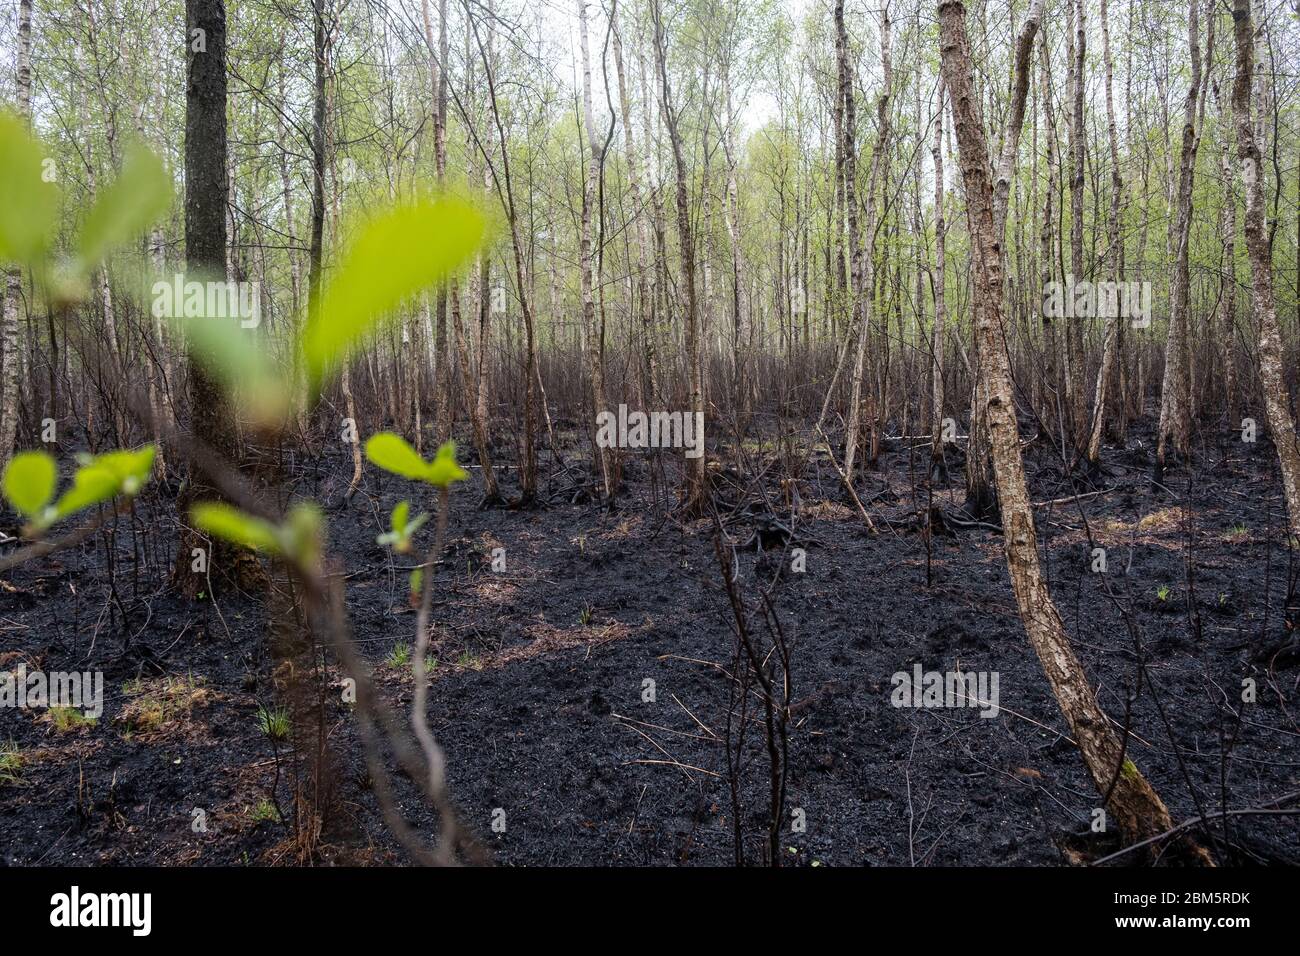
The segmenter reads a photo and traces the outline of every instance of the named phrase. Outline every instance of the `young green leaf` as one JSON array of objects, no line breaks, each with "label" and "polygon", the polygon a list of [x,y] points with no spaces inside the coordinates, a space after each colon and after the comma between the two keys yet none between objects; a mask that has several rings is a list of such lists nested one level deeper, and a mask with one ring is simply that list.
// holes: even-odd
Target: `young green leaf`
[{"label": "young green leaf", "polygon": [[155,445],[149,444],[136,451],[113,451],[102,454],[93,459],[93,465],[106,469],[117,478],[121,492],[130,495],[135,494],[151,476],[156,450]]},{"label": "young green leaf", "polygon": [[406,529],[410,506],[408,501],[404,500],[396,505],[392,513],[390,527],[395,534],[400,536],[404,534]]},{"label": "young green leaf", "polygon": [[113,183],[101,191],[85,219],[78,242],[81,267],[84,272],[93,271],[101,260],[115,247],[129,241],[144,230],[168,209],[172,196],[172,184],[162,161],[142,145],[134,145],[127,150],[120,174]]},{"label": "young green leaf", "polygon": [[457,464],[455,454],[456,447],[454,441],[448,441],[439,447],[434,460],[428,469],[424,480],[436,486],[445,487],[454,482],[462,481],[468,478],[468,474]]},{"label": "young green leaf", "polygon": [[65,518],[75,513],[108,500],[117,494],[122,480],[112,471],[93,462],[81,468],[75,473],[73,486],[65,491],[54,506],[53,514],[49,518],[49,523]]},{"label": "young green leaf", "polygon": [[204,502],[192,506],[190,514],[194,526],[208,535],[254,550],[275,554],[281,553],[280,537],[275,527],[262,519],[249,515],[230,505],[216,502]]},{"label": "young green leaf", "polygon": [[57,480],[57,468],[53,457],[44,451],[25,451],[14,455],[6,466],[0,483],[5,497],[20,514],[29,519],[35,519],[53,497]]},{"label": "young green leaf", "polygon": [[313,502],[300,502],[290,509],[280,533],[280,540],[284,542],[284,553],[302,568],[315,568],[319,561],[324,525],[321,509]]},{"label": "young green leaf", "polygon": [[165,317],[202,366],[222,384],[228,394],[240,398],[251,418],[258,423],[282,421],[292,404],[291,382],[276,368],[259,330],[243,328],[237,317],[174,315]]},{"label": "young green leaf", "polygon": [[366,443],[366,453],[368,460],[382,469],[412,480],[425,480],[429,470],[429,466],[406,440],[391,432],[380,432],[372,436]]},{"label": "young green leaf", "polygon": [[8,113],[0,113],[0,260],[14,260],[29,264],[36,263],[45,255],[57,220],[58,189],[45,175],[45,171],[53,161],[45,150],[29,135],[25,123]]},{"label": "young green leaf", "polygon": [[315,313],[309,316],[303,332],[302,343],[312,397],[318,394],[323,379],[340,362],[348,350],[404,301],[436,284],[467,261],[481,245],[485,232],[485,220],[475,207],[463,199],[444,197],[395,206],[362,225],[347,252],[343,255]]}]

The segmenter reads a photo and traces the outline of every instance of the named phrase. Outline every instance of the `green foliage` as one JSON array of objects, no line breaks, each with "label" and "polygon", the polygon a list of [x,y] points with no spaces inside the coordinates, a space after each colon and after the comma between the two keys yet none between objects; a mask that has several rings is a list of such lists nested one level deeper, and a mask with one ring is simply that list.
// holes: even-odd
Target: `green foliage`
[{"label": "green foliage", "polygon": [[263,336],[256,331],[243,328],[238,317],[173,315],[168,317],[168,323],[198,362],[229,394],[241,397],[243,406],[251,410],[259,423],[282,421],[292,407],[291,379],[276,367]]},{"label": "green foliage", "polygon": [[[343,253],[317,309],[307,317],[300,340],[292,346],[304,359],[310,398],[316,399],[326,379],[355,345],[404,302],[434,285],[469,261],[483,243],[487,230],[484,215],[468,200],[445,195],[392,206],[361,223],[349,248]],[[88,278],[114,249],[125,244],[165,213],[172,200],[172,181],[160,159],[141,146],[128,148],[118,178],[100,190],[73,244],[76,255],[56,269],[52,260],[52,237],[58,222],[59,188],[43,174],[52,160],[16,117],[0,113],[0,261],[14,260],[30,267],[58,304],[68,305],[85,299],[89,291]],[[276,370],[265,342],[233,320],[207,316],[169,319],[195,356],[232,395],[238,392],[260,425],[284,420],[293,406],[292,379]],[[87,483],[85,492],[108,484],[96,480]]]},{"label": "green foliage", "polygon": [[259,706],[257,717],[258,726],[263,734],[269,739],[275,741],[282,741],[288,739],[291,727],[289,714],[286,708],[280,707],[268,708],[264,706]]},{"label": "green foliage", "polygon": [[52,520],[56,520],[106,501],[113,496],[118,483],[116,478],[110,470],[91,466],[79,469],[74,476],[73,486],[64,492],[53,509],[53,514],[48,516]]},{"label": "green foliage", "polygon": [[455,441],[448,441],[439,447],[434,460],[429,467],[429,472],[424,480],[433,485],[441,487],[446,487],[453,483],[468,479],[468,474],[457,463],[455,455]]},{"label": "green foliage", "polygon": [[254,823],[258,823],[266,821],[277,823],[282,822],[279,812],[271,801],[264,798],[252,809],[251,814]]},{"label": "green foliage", "polygon": [[71,707],[52,707],[48,712],[49,719],[56,733],[63,734],[78,730],[84,727],[93,727],[98,721],[94,718],[85,716],[83,712]]},{"label": "green foliage", "polygon": [[294,506],[280,526],[248,514],[228,504],[217,502],[200,502],[191,508],[191,520],[196,528],[211,536],[251,550],[287,559],[304,569],[314,569],[319,558],[321,537],[323,533],[323,518],[318,507],[310,503],[301,503]]},{"label": "green foliage", "polygon": [[411,644],[404,642],[397,642],[393,647],[387,658],[387,663],[396,668],[404,667],[411,661]]},{"label": "green foliage", "polygon": [[57,484],[57,471],[53,457],[42,451],[21,452],[10,460],[0,481],[4,496],[11,506],[29,521],[29,533],[39,533],[58,521],[120,495],[134,496],[151,477],[156,448],[152,445],[147,445],[136,451],[111,451],[97,456],[81,455],[78,460],[81,467],[74,473],[73,482],[53,506],[49,504]]},{"label": "green foliage", "polygon": [[394,508],[391,518],[390,531],[377,537],[376,542],[382,546],[390,546],[398,553],[407,554],[412,550],[412,536],[429,518],[428,513],[422,513],[413,519],[409,519],[409,502],[403,500]]},{"label": "green foliage", "polygon": [[387,314],[416,294],[431,287],[468,261],[481,245],[486,229],[482,214],[469,202],[448,196],[392,207],[363,224],[348,250],[344,253],[315,314],[309,316],[303,332],[302,343],[311,394],[316,395],[326,375],[342,360],[348,351]]},{"label": "green foliage", "polygon": [[111,249],[130,241],[166,212],[172,201],[171,183],[162,160],[141,145],[134,145],[127,150],[120,174],[108,188],[102,190],[83,223],[78,244],[81,269],[85,274],[91,272]]},{"label": "green foliage", "polygon": [[25,758],[17,744],[11,740],[0,744],[0,784],[10,784],[15,785],[21,782],[20,772],[25,762]]},{"label": "green foliage", "polygon": [[281,544],[277,528],[270,523],[245,513],[229,504],[215,502],[203,502],[192,506],[191,519],[195,527],[209,536],[221,539],[248,549],[275,555],[281,554]]},{"label": "green foliage", "polygon": [[25,451],[17,454],[9,461],[0,480],[5,497],[16,510],[27,519],[35,519],[53,497],[57,481],[57,467],[52,456],[42,451]]},{"label": "green foliage", "polygon": [[367,441],[365,450],[367,458],[374,464],[387,471],[412,480],[423,480],[428,471],[428,465],[406,440],[391,432],[381,432],[374,435]]},{"label": "green foliage", "polygon": [[136,451],[115,451],[107,452],[95,457],[80,455],[77,459],[84,469],[96,469],[104,471],[112,477],[121,493],[134,495],[150,477],[156,452],[155,448],[151,443]]},{"label": "green foliage", "polygon": [[29,135],[22,121],[8,113],[0,113],[0,260],[15,260],[32,267],[41,262],[47,252],[57,219],[58,189],[52,182],[47,182],[43,174],[46,156],[40,145]]},{"label": "green foliage", "polygon": [[372,463],[385,470],[411,480],[421,481],[439,487],[448,487],[452,483],[465,480],[469,475],[455,462],[455,441],[449,441],[440,446],[432,462],[425,462],[406,440],[391,432],[381,432],[372,436],[366,443],[366,456]]},{"label": "green foliage", "polygon": [[66,302],[83,298],[88,287],[85,280],[114,248],[124,245],[167,210],[172,200],[172,183],[160,159],[142,147],[129,148],[119,178],[100,191],[97,199],[87,214],[75,245],[78,255],[60,271],[56,282],[51,255],[51,242],[58,220],[59,189],[46,175],[47,165],[53,162],[42,145],[30,135],[24,123],[12,115],[0,114],[0,260],[13,260],[30,267],[39,280],[52,287],[56,299]]}]

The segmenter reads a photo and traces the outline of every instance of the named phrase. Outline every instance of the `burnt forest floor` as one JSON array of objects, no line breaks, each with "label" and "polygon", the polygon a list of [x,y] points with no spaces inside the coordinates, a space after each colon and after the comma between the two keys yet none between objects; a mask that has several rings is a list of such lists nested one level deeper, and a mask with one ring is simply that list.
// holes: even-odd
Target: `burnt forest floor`
[{"label": "burnt forest floor", "polygon": [[[815,453],[800,477],[792,519],[780,441],[751,439],[739,452],[724,442],[712,474],[730,541],[773,545],[737,551],[739,589],[751,607],[767,585],[790,645],[793,710],[782,856],[791,865],[1061,865],[1095,859],[1118,848],[1113,836],[1090,831],[1098,799],[1019,621],[996,528],[949,520],[927,536],[917,518],[930,503],[960,521],[962,468],[927,492],[925,441],[892,440],[857,488],[879,530],[873,535],[844,497],[825,454]],[[612,510],[573,490],[584,469],[571,423],[559,423],[568,469],[543,458],[542,508],[479,510],[476,473],[453,493],[447,549],[436,573],[430,726],[447,751],[450,789],[464,819],[500,865],[731,864],[735,857],[724,735],[735,630],[708,519],[684,521],[674,505],[679,459],[629,452],[623,492]],[[296,861],[290,828],[293,743],[268,740],[257,714],[275,707],[264,601],[240,594],[187,602],[165,586],[177,537],[175,484],[150,489],[127,515],[76,550],[33,561],[0,579],[0,669],[103,670],[106,710],[93,724],[38,710],[0,708],[0,861],[11,865],[284,864]],[[1227,431],[1157,483],[1152,480],[1150,425],[1104,451],[1105,472],[1090,486],[1068,477],[1045,440],[1026,446],[1031,493],[1035,510],[1051,590],[1107,714],[1132,728],[1129,753],[1181,821],[1202,812],[1262,807],[1300,789],[1300,647],[1295,638],[1297,557],[1288,551],[1273,449]],[[340,507],[352,463],[339,451],[284,464],[296,493],[326,502],[331,550],[346,562],[346,601],[354,634],[388,703],[406,713],[414,679],[400,651],[415,638],[404,560],[374,542],[399,499],[432,511],[432,497],[367,465],[359,493]],[[325,702],[338,810],[318,849],[319,860],[379,864],[407,860],[384,825],[365,771],[354,709],[332,690]],[[997,672],[1001,711],[990,719],[974,709],[892,707],[892,674],[921,670]],[[1300,863],[1300,830],[1289,816],[1238,815],[1218,847],[1224,862]],[[740,826],[748,862],[761,862],[767,830],[767,766],[761,733],[750,730],[742,773]],[[398,775],[397,805],[427,834],[436,828],[410,780]],[[1092,573],[1093,548],[1106,549],[1107,573]],[[802,574],[790,568],[794,546],[807,552]],[[1256,701],[1242,704],[1244,680],[1254,680]],[[492,570],[493,549],[504,548],[505,570]],[[503,491],[516,491],[513,466],[503,472]]]}]

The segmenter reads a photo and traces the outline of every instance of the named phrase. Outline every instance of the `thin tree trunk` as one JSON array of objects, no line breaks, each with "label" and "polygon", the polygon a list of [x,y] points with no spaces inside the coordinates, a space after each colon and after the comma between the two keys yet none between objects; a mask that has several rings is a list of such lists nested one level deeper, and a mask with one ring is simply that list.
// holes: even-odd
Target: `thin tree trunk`
[{"label": "thin tree trunk", "polygon": [[591,71],[588,35],[587,0],[577,0],[582,74],[583,122],[588,155],[585,171],[581,216],[580,257],[582,314],[586,351],[585,362],[590,379],[592,408],[591,427],[587,430],[591,438],[594,466],[600,476],[604,498],[609,499],[615,490],[612,486],[613,464],[609,449],[601,447],[595,439],[595,418],[608,409],[605,392],[602,335],[597,325],[594,292],[595,279],[592,218],[596,211],[596,184],[603,161],[603,147],[596,134],[591,88]]},{"label": "thin tree trunk", "polygon": [[[491,8],[489,4],[489,21],[487,48],[477,36],[477,29],[470,17],[471,28],[475,31],[488,89],[488,101],[501,153],[502,175],[496,186],[507,214],[516,280],[525,329],[526,366],[524,372],[524,434],[520,472],[521,494],[518,506],[529,506],[535,502],[537,489],[536,436],[536,407],[539,376],[534,319],[513,187],[508,139],[497,101],[495,70],[491,51],[492,37]],[[489,291],[485,286],[481,291],[481,298],[486,301]],[[488,304],[484,301],[481,307],[486,309]]]},{"label": "thin tree trunk", "polygon": [[[224,0],[186,0],[186,44],[188,67],[185,152],[185,270],[209,280],[224,280],[227,276],[227,230],[226,31]],[[267,578],[253,553],[213,540],[208,553],[208,575],[192,572],[193,549],[204,547],[202,538],[183,523],[174,576],[187,596],[206,589],[209,578],[216,587],[228,582],[249,590],[265,588]],[[223,387],[197,362],[189,362],[189,403],[194,436],[225,462],[238,464],[242,458],[234,416]],[[190,480],[178,505],[184,522],[191,502],[222,499],[200,464],[191,461]],[[190,40],[201,30],[205,49],[196,53]]]},{"label": "thin tree trunk", "polygon": [[945,88],[941,74],[938,82],[935,132],[932,153],[934,173],[935,245],[935,268],[933,284],[934,318],[931,342],[932,366],[931,455],[931,478],[946,479],[947,471],[943,445],[942,424],[944,401],[944,339],[946,319],[945,283],[946,223],[944,208],[943,123]]},{"label": "thin tree trunk", "polygon": [[[694,416],[703,415],[701,351],[699,337],[699,308],[696,285],[695,246],[688,191],[688,178],[682,141],[672,101],[672,94],[667,69],[667,51],[659,0],[652,0],[656,58],[662,93],[662,112],[673,154],[676,177],[676,201],[683,282],[686,296],[686,343],[688,399],[686,412]],[[705,458],[701,456],[686,459],[685,511],[692,515],[699,514],[704,507],[705,489]]]},{"label": "thin tree trunk", "polygon": [[1259,333],[1258,353],[1259,371],[1270,431],[1278,455],[1292,535],[1300,536],[1300,449],[1290,408],[1290,398],[1283,369],[1283,350],[1275,304],[1269,239],[1266,230],[1260,149],[1251,115],[1251,88],[1254,32],[1249,0],[1234,0],[1233,14],[1236,61],[1232,98],[1236,129],[1236,137],[1245,195],[1244,234],[1251,267],[1252,301]]},{"label": "thin tree trunk", "polygon": [[[632,210],[632,228],[636,257],[636,306],[641,319],[642,343],[645,358],[640,367],[644,378],[642,392],[647,406],[654,406],[658,396],[656,353],[652,320],[653,310],[651,301],[648,226],[646,220],[642,190],[642,157],[635,147],[634,127],[625,75],[621,35],[618,24],[618,12],[616,4],[611,13],[612,42],[624,136],[629,192]],[[649,111],[650,103],[644,102],[642,108]]]},{"label": "thin tree trunk", "polygon": [[[16,439],[19,403],[20,353],[22,347],[19,319],[20,302],[23,296],[21,267],[16,265],[8,270],[6,276],[6,292],[0,329],[0,459],[0,466],[6,465],[13,453]],[[32,118],[31,101],[31,40],[32,0],[20,0],[18,14],[18,41],[16,61],[18,110],[20,119],[30,127]]]},{"label": "thin tree trunk", "polygon": [[[1188,0],[1188,30],[1191,60],[1191,79],[1184,106],[1184,120],[1177,193],[1177,206],[1172,237],[1175,257],[1168,336],[1166,346],[1157,449],[1157,471],[1163,474],[1170,441],[1178,454],[1185,455],[1189,449],[1191,422],[1191,391],[1188,338],[1189,246],[1195,161],[1199,137],[1196,120],[1198,102],[1202,95],[1202,63],[1199,37],[1198,0]],[[1214,20],[1212,15],[1208,20],[1211,38]]]},{"label": "thin tree trunk", "polygon": [[[1167,809],[1131,760],[1100,709],[1043,578],[1037,554],[1036,534],[1021,454],[1003,316],[1003,289],[1001,245],[994,221],[987,144],[978,102],[972,95],[972,66],[963,5],[959,0],[947,0],[939,5],[943,73],[952,98],[971,238],[977,297],[984,305],[976,311],[979,340],[978,360],[983,369],[995,472],[1003,516],[1004,548],[1009,572],[1025,629],[1099,792],[1108,797],[1108,809],[1127,838],[1142,839],[1172,828]],[[1027,26],[1017,39],[1017,63],[1027,63],[1042,2],[1035,0]]]},{"label": "thin tree trunk", "polygon": [[[1120,210],[1123,182],[1120,167],[1117,127],[1112,93],[1113,69],[1108,24],[1107,0],[1102,0],[1100,10],[1108,133],[1111,161],[1111,198],[1108,225],[1107,273],[1113,281],[1119,282],[1122,278],[1117,271],[1121,258]],[[1092,425],[1087,448],[1087,461],[1093,465],[1098,464],[1107,403],[1117,359],[1120,318],[1110,315],[1107,319],[1102,358],[1094,396]]]},{"label": "thin tree trunk", "polygon": [[[1072,59],[1070,78],[1071,117],[1069,126],[1068,147],[1070,155],[1071,240],[1071,272],[1077,282],[1085,280],[1083,250],[1085,167],[1084,104],[1085,83],[1086,23],[1083,0],[1073,0],[1072,16],[1074,29],[1071,45]],[[1076,451],[1085,447],[1087,423],[1084,401],[1084,356],[1081,322],[1074,320],[1065,324],[1066,361],[1066,417],[1070,443]]]},{"label": "thin tree trunk", "polygon": [[1221,218],[1223,263],[1221,269],[1220,314],[1216,320],[1217,336],[1220,343],[1220,363],[1223,374],[1223,389],[1224,411],[1228,422],[1236,422],[1237,396],[1237,368],[1235,358],[1237,285],[1235,264],[1236,260],[1236,202],[1233,184],[1235,176],[1230,150],[1232,139],[1229,132],[1233,125],[1230,96],[1220,101],[1222,136],[1220,165],[1223,181],[1223,194]]}]

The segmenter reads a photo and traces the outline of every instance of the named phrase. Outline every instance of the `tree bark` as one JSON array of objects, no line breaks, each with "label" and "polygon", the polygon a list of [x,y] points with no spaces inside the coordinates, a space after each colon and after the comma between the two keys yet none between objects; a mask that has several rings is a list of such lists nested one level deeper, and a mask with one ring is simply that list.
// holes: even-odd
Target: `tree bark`
[{"label": "tree bark", "polygon": [[594,292],[595,277],[592,221],[596,203],[596,184],[603,161],[603,147],[596,133],[591,88],[591,72],[588,35],[587,0],[577,0],[582,74],[583,123],[588,156],[585,171],[581,216],[580,255],[582,312],[586,353],[585,362],[590,379],[592,410],[591,426],[588,430],[593,452],[593,464],[600,477],[605,499],[610,498],[615,490],[612,486],[613,464],[610,450],[599,446],[595,438],[595,419],[603,412],[608,410],[605,392],[602,335],[597,325]]},{"label": "tree bark", "polygon": [[[1163,475],[1170,442],[1178,454],[1185,455],[1189,448],[1191,424],[1191,389],[1188,348],[1189,245],[1195,161],[1199,137],[1197,129],[1197,106],[1202,94],[1202,67],[1198,19],[1198,0],[1188,0],[1188,29],[1191,63],[1191,79],[1184,105],[1184,118],[1173,235],[1174,255],[1175,259],[1168,335],[1166,345],[1157,448],[1157,471]],[[1214,18],[1210,16],[1210,28],[1212,32]]]},{"label": "tree bark", "polygon": [[[658,397],[656,354],[653,329],[649,256],[649,241],[642,189],[642,157],[635,147],[634,127],[624,67],[622,39],[618,24],[618,12],[616,3],[611,13],[612,44],[618,87],[628,174],[628,185],[632,211],[632,230],[635,249],[636,289],[636,308],[640,316],[644,359],[640,366],[643,382],[642,392],[644,401],[648,407],[654,407]],[[649,110],[650,103],[642,103],[642,109]]]},{"label": "tree bark", "polygon": [[1232,96],[1238,154],[1245,194],[1244,232],[1252,279],[1252,302],[1259,334],[1258,359],[1261,383],[1270,431],[1278,456],[1292,535],[1300,536],[1300,448],[1290,407],[1290,398],[1283,370],[1283,350],[1276,312],[1269,240],[1266,230],[1260,151],[1251,112],[1251,91],[1254,32],[1249,0],[1234,0],[1233,13],[1236,62]]},{"label": "tree bark", "polygon": [[[652,0],[656,59],[662,93],[662,113],[672,149],[676,179],[676,203],[683,283],[686,297],[686,343],[688,398],[686,413],[701,416],[704,410],[702,400],[703,389],[699,324],[699,308],[696,284],[695,246],[688,191],[688,175],[677,115],[673,107],[672,92],[667,70],[667,52],[660,0]],[[686,458],[685,511],[690,515],[700,515],[705,505],[705,457]]]},{"label": "tree bark", "polygon": [[[185,166],[185,270],[207,280],[219,281],[227,279],[227,162],[225,33],[226,21],[224,0],[186,0],[186,42],[188,74],[186,108]],[[214,589],[230,584],[247,589],[264,589],[268,581],[254,553],[213,540],[208,553],[208,575],[192,572],[192,549],[204,546],[196,532],[183,523],[174,576],[184,593],[193,596],[207,588],[209,578]],[[227,463],[239,464],[242,457],[234,416],[224,389],[197,361],[189,363],[189,398],[192,427],[196,439]],[[183,521],[192,502],[222,499],[198,461],[191,462],[189,484],[179,503]],[[203,50],[194,50],[195,31],[202,31]]]},{"label": "tree bark", "polygon": [[[15,265],[6,272],[6,292],[0,329],[0,431],[0,467],[6,466],[13,453],[16,439],[19,405],[20,351],[22,347],[19,319],[20,304],[23,296],[21,266]],[[20,0],[18,13],[16,69],[18,111],[20,119],[30,127],[32,118],[31,101],[31,40],[32,0]]]},{"label": "tree bark", "polygon": [[932,152],[934,171],[935,245],[935,270],[933,283],[934,319],[931,341],[932,363],[931,458],[931,478],[946,479],[947,470],[943,447],[942,426],[944,399],[944,341],[946,318],[945,282],[946,224],[944,208],[943,122],[945,89],[941,74],[938,82],[935,130]]},{"label": "tree bark", "polygon": [[[1106,259],[1108,277],[1117,282],[1121,281],[1118,267],[1122,259],[1121,252],[1120,212],[1123,183],[1120,167],[1117,127],[1112,93],[1113,69],[1108,26],[1107,0],[1101,0],[1100,10],[1108,133],[1111,161],[1111,196],[1108,223],[1108,245]],[[1094,396],[1092,424],[1087,447],[1087,461],[1094,466],[1098,464],[1107,403],[1116,368],[1120,320],[1118,316],[1107,317],[1102,357]]]},{"label": "tree bark", "polygon": [[[1126,837],[1139,840],[1172,828],[1167,809],[1130,759],[1101,711],[1042,576],[1036,548],[1036,532],[1021,455],[1002,306],[1003,290],[1001,241],[995,227],[987,145],[978,101],[972,95],[972,68],[964,5],[958,0],[946,0],[939,5],[943,75],[951,95],[971,238],[976,297],[985,304],[976,314],[979,339],[978,360],[983,370],[995,473],[1003,516],[1005,557],[1024,627],[1100,794],[1108,795],[1108,809]],[[1016,45],[1033,44],[1033,26],[1021,33]],[[1034,10],[1041,10],[1041,0],[1035,0]]]},{"label": "tree bark", "polygon": [[[1083,0],[1073,0],[1074,32],[1071,45],[1073,55],[1070,74],[1071,114],[1069,128],[1068,147],[1070,155],[1071,241],[1071,272],[1076,281],[1084,281],[1083,241],[1085,169],[1084,100],[1085,84],[1084,71],[1086,47],[1086,20]],[[1077,450],[1085,448],[1087,423],[1084,403],[1083,372],[1084,355],[1081,322],[1076,319],[1065,324],[1066,362],[1066,418],[1071,446]]]}]

